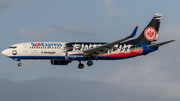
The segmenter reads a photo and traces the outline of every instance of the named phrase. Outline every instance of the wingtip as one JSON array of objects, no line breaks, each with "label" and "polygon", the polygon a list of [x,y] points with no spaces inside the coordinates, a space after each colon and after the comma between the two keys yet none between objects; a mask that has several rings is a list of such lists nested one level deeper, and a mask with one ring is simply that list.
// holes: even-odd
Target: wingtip
[{"label": "wingtip", "polygon": [[130,38],[135,36],[139,25],[139,23],[135,28],[131,35],[125,38]]}]

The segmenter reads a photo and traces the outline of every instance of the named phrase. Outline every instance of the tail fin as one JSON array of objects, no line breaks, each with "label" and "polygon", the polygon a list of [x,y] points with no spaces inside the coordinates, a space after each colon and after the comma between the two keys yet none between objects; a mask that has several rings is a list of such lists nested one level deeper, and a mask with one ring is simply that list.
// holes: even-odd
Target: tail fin
[{"label": "tail fin", "polygon": [[138,38],[131,41],[129,41],[134,43],[149,44],[156,44],[157,39],[158,35],[159,27],[160,27],[160,23],[162,15],[163,14],[155,14],[155,15],[143,31]]}]

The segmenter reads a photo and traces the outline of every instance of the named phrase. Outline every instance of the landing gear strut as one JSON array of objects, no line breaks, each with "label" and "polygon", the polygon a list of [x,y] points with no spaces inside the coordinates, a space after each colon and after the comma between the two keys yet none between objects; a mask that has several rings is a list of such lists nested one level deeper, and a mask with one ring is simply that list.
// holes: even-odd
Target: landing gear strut
[{"label": "landing gear strut", "polygon": [[84,64],[80,63],[82,62],[80,60],[79,63],[78,67],[79,69],[83,69],[84,68]]}]

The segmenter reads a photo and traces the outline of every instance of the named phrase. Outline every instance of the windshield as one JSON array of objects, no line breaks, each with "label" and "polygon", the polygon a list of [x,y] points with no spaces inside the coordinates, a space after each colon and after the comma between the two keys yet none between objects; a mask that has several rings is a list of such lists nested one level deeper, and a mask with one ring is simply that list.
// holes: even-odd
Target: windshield
[{"label": "windshield", "polygon": [[9,48],[13,49],[17,48],[17,46],[10,46]]}]

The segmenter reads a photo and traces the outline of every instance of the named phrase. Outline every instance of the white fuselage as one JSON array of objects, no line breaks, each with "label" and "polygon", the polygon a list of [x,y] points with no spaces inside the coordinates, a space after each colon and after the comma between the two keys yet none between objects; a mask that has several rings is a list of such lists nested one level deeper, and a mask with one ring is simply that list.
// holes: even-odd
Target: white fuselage
[{"label": "white fuselage", "polygon": [[65,52],[63,51],[64,49],[64,44],[66,43],[62,42],[35,42],[31,43],[21,43],[13,45],[7,49],[2,52],[2,54],[8,57],[13,58],[30,59],[49,59],[58,57],[62,57],[62,59],[65,55]]}]

